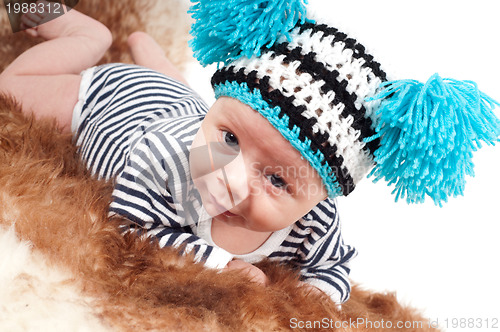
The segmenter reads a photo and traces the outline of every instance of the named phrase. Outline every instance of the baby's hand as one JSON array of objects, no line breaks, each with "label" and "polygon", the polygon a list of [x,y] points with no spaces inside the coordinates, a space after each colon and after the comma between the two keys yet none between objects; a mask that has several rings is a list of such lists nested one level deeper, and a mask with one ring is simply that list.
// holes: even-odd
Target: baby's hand
[{"label": "baby's hand", "polygon": [[270,282],[264,272],[255,266],[251,264],[241,260],[236,259],[231,261],[227,264],[226,269],[231,270],[240,270],[248,276],[252,281],[264,285],[266,285]]}]

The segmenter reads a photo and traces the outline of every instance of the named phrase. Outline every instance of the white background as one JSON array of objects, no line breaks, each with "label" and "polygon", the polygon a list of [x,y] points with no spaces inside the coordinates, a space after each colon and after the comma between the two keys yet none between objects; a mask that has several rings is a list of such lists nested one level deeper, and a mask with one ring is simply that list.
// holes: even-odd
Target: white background
[{"label": "white background", "polygon": [[[448,331],[454,331],[450,324],[452,318],[500,319],[500,270],[499,266],[500,244],[500,217],[497,211],[500,204],[500,146],[487,146],[476,153],[474,158],[476,177],[467,179],[465,197],[453,198],[441,209],[431,202],[410,207],[404,202],[395,203],[391,191],[383,182],[375,184],[365,179],[349,197],[339,199],[339,209],[342,217],[344,240],[358,249],[359,255],[353,262],[351,275],[354,281],[371,290],[396,292],[400,300],[419,309],[433,321],[439,320],[441,327],[446,328],[445,320],[449,318]],[[417,79],[424,82],[437,71],[442,77],[477,81],[480,89],[500,101],[500,22],[497,0],[458,1],[448,0],[427,0],[413,1],[391,0],[375,1],[371,0],[347,1],[309,0],[311,13],[327,20],[334,26],[356,38],[373,54],[391,79]],[[193,62],[188,68],[186,75],[192,87],[202,95],[210,105],[213,101],[213,95],[208,81],[215,67],[202,68]],[[483,327],[469,330],[486,331],[484,320]],[[500,108],[495,113],[500,117]]]}]

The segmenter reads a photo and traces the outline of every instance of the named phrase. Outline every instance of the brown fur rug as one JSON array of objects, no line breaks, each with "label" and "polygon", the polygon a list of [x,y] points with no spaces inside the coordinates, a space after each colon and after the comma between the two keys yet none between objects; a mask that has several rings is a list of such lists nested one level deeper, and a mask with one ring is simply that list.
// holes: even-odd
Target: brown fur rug
[{"label": "brown fur rug", "polygon": [[[283,331],[296,327],[300,330],[317,330],[338,327],[338,331],[371,331],[394,330],[400,321],[409,328],[396,328],[400,331],[434,331],[423,317],[413,310],[398,303],[394,294],[378,294],[354,287],[351,298],[339,311],[328,298],[306,293],[303,289],[297,287],[298,276],[285,266],[277,266],[264,262],[259,265],[270,278],[270,285],[265,288],[251,282],[238,273],[207,270],[187,257],[180,257],[173,249],[160,249],[154,244],[130,234],[125,236],[118,234],[117,225],[128,221],[117,218],[108,218],[107,213],[112,189],[109,183],[94,179],[82,165],[70,137],[57,132],[53,123],[33,120],[22,115],[18,104],[12,98],[0,94],[0,226],[13,227],[20,240],[31,242],[32,250],[47,267],[64,271],[68,277],[54,285],[64,286],[70,284],[84,300],[90,314],[107,329],[125,331],[157,330],[162,331]],[[185,44],[173,44],[173,40],[186,40],[187,18],[174,10],[176,1],[148,1],[142,0],[104,1],[84,0],[75,8],[96,18],[108,25],[114,34],[115,42],[103,61],[128,61],[125,50],[126,35],[135,30],[145,30],[157,38],[176,64],[182,64],[187,48]],[[18,34],[12,35],[4,18],[0,17],[0,71],[22,51],[32,45],[33,41]],[[20,274],[31,292],[36,292],[36,286],[26,274]],[[10,305],[0,301],[0,309]]]}]

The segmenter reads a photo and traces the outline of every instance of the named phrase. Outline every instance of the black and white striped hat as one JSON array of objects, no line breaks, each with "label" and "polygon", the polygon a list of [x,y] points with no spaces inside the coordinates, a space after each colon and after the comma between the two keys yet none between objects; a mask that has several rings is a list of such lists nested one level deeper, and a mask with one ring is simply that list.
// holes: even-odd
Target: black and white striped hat
[{"label": "black and white striped hat", "polygon": [[443,79],[435,75],[425,84],[409,80],[386,82],[386,75],[361,43],[334,28],[306,18],[305,0],[282,1],[278,0],[228,0],[224,1],[192,0],[195,4],[190,11],[195,19],[191,32],[194,37],[190,45],[201,64],[224,63],[212,76],[212,84],[217,98],[221,96],[233,97],[250,106],[266,118],[302,155],[320,175],[330,197],[349,194],[374,165],[373,175],[395,185],[396,198],[407,196],[407,202],[422,202],[426,194],[439,204],[449,196],[463,193],[464,174],[472,175],[471,151],[477,150],[480,140],[492,145],[500,134],[500,122],[492,112],[496,102],[478,90],[474,82]]},{"label": "black and white striped hat", "polygon": [[226,96],[237,98],[262,114],[292,143],[319,173],[332,196],[347,195],[354,189],[356,183],[365,176],[373,164],[373,153],[377,147],[377,140],[366,144],[363,139],[375,134],[376,119],[372,107],[366,101],[367,97],[372,97],[386,76],[372,56],[366,53],[363,46],[336,29],[323,25],[308,22],[297,26],[290,32],[291,42],[282,36],[272,47],[264,49],[259,57],[241,57],[216,71],[211,80],[217,97]]}]

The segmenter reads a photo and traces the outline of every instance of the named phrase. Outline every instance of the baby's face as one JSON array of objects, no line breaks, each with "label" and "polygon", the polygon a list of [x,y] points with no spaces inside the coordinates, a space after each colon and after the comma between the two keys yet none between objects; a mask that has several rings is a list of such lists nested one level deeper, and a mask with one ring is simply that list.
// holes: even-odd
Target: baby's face
[{"label": "baby's face", "polygon": [[284,228],[292,224],[307,213],[322,200],[326,199],[327,193],[318,174],[300,154],[265,118],[248,106],[233,98],[220,97],[208,112],[196,136],[191,149],[190,159],[191,171],[194,183],[200,193],[204,207],[211,216],[232,226],[237,226],[260,232],[273,232]]}]

